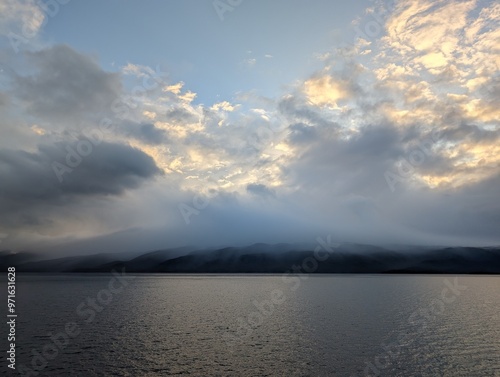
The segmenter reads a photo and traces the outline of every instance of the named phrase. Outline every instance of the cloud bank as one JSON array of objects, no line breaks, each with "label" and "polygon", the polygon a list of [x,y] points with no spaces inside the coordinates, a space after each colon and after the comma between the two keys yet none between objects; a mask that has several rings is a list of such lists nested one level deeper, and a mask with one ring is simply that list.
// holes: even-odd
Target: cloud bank
[{"label": "cloud bank", "polygon": [[[6,62],[0,88],[1,133],[0,150],[0,228],[7,235],[1,248],[44,250],[53,249],[124,251],[194,244],[202,246],[264,242],[309,242],[325,232],[344,242],[488,245],[500,243],[500,163],[499,136],[500,83],[499,76],[500,5],[493,2],[411,0],[373,7],[352,24],[358,34],[351,45],[334,47],[321,56],[322,68],[290,85],[279,98],[264,98],[251,93],[238,93],[234,98],[210,104],[199,103],[187,83],[173,81],[158,68],[129,63],[116,72],[103,70],[96,59],[65,45],[42,46],[17,53],[8,44],[1,50]],[[36,5],[20,6],[6,2],[0,20],[3,31],[35,22]]]}]

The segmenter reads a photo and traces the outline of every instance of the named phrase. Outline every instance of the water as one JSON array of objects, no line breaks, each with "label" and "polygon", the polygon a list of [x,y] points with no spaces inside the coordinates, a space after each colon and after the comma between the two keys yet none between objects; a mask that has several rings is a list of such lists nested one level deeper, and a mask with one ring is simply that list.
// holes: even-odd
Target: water
[{"label": "water", "polygon": [[[348,376],[500,376],[500,277],[483,276],[436,276],[326,275],[284,281],[281,276],[134,275],[118,293],[121,283],[110,275],[101,274],[17,275],[18,322],[17,327],[17,366],[38,367],[38,376]],[[64,333],[69,322],[69,335],[74,335],[76,326],[80,333],[72,338]],[[88,298],[96,300],[94,308],[88,304]],[[2,353],[7,342],[2,335]],[[108,291],[111,280],[114,293]],[[7,370],[4,362],[1,373]]]}]

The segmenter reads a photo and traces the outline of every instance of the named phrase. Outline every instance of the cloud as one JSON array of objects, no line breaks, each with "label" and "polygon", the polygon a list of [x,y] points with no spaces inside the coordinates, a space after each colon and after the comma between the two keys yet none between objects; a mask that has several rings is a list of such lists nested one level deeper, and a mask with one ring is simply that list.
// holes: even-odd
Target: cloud
[{"label": "cloud", "polygon": [[318,136],[313,138],[309,137],[303,138],[299,144],[300,153],[296,153],[290,160],[287,167],[293,179],[290,184],[296,187],[300,187],[303,192],[319,192],[326,197],[334,193],[338,195],[345,195],[349,193],[368,195],[386,190],[386,184],[383,178],[384,171],[391,167],[394,162],[403,151],[400,142],[401,135],[396,128],[388,126],[367,126],[347,139],[340,137],[334,133],[330,133],[328,129],[316,130]]},{"label": "cloud", "polygon": [[112,101],[119,97],[121,93],[121,81],[118,74],[105,72],[100,67],[92,58],[77,52],[67,45],[57,45],[52,47],[34,52],[25,52],[26,60],[32,71],[28,74],[16,74],[12,93],[23,102],[21,103],[26,112],[49,122],[69,121],[77,117],[81,117],[87,114],[99,114],[105,111],[109,111]]},{"label": "cloud", "polygon": [[211,108],[211,110],[217,111],[222,109],[222,110],[226,111],[231,112],[235,110],[237,106],[233,105],[227,101],[223,101],[213,105]]},{"label": "cloud", "polygon": [[275,197],[276,195],[275,191],[271,189],[269,189],[266,185],[260,184],[248,184],[246,188],[247,192],[248,192],[255,195],[263,197]]},{"label": "cloud", "polygon": [[35,36],[39,31],[43,24],[46,16],[35,0],[3,0],[0,4],[0,30],[2,34],[15,33],[22,37],[27,38]]},{"label": "cloud", "polygon": [[[467,15],[476,5],[476,0],[468,1],[439,2],[433,3],[425,0],[417,1],[403,1],[398,3],[394,12],[386,23],[387,36],[385,40],[392,46],[396,47],[402,54],[409,54],[413,51],[420,53],[431,62],[433,56],[446,61],[452,58],[451,53],[456,49],[459,42],[459,32],[467,26]],[[442,22],[447,19],[453,22]]]},{"label": "cloud", "polygon": [[[2,184],[0,188],[0,209],[4,214],[2,224],[14,224],[20,226],[43,222],[44,215],[38,212],[40,207],[47,208],[60,206],[80,198],[102,196],[100,197],[122,195],[126,190],[138,188],[144,181],[148,180],[161,173],[151,157],[136,149],[123,145],[104,142],[94,147],[88,156],[78,156],[79,144],[76,142],[71,144],[39,145],[38,150],[32,153],[19,150],[0,150],[0,180]],[[73,167],[62,175],[64,179],[60,182],[56,173],[55,163]]]},{"label": "cloud", "polygon": [[301,144],[308,143],[308,144],[312,142],[318,138],[318,132],[317,128],[308,125],[302,122],[291,124],[288,128],[290,132],[288,139],[289,144]]},{"label": "cloud", "polygon": [[184,83],[182,82],[180,82],[172,85],[168,85],[163,88],[163,91],[168,92],[170,92],[176,94],[180,94],[182,87],[183,89]]},{"label": "cloud", "polygon": [[125,121],[120,125],[119,129],[125,136],[134,138],[143,143],[150,145],[157,145],[168,142],[167,130],[161,129],[150,123],[140,123],[138,124],[133,122]]},{"label": "cloud", "polygon": [[350,92],[348,82],[336,80],[330,76],[326,75],[325,76],[309,79],[304,84],[304,91],[307,97],[312,104],[320,106],[338,107],[337,102],[350,96]]},{"label": "cloud", "polygon": [[[183,82],[166,82],[142,96],[133,96],[127,85],[154,73],[150,67],[129,63],[118,73],[105,72],[95,60],[66,46],[53,46],[18,57],[25,63],[15,68],[12,83],[0,98],[0,104],[8,116],[1,120],[5,138],[2,145],[16,143],[18,150],[0,149],[0,202],[0,210],[9,215],[2,223],[27,239],[41,231],[54,237],[47,245],[75,235],[90,240],[86,245],[148,248],[183,244],[218,245],[235,243],[309,241],[320,234],[331,233],[336,239],[356,242],[444,244],[483,244],[499,242],[500,210],[495,203],[499,202],[499,131],[498,29],[494,27],[500,8],[495,2],[404,0],[380,19],[385,34],[370,41],[358,38],[351,47],[338,48],[321,55],[323,67],[286,87],[277,98],[264,98],[255,93],[240,93],[234,99],[205,104],[195,103],[196,94]],[[103,138],[103,142],[59,183],[51,165],[55,161],[65,162],[68,144],[74,149],[84,133],[97,129],[101,117],[110,117],[113,124]],[[209,204],[192,216],[188,226],[179,211],[179,203],[194,206],[199,195],[209,198]],[[114,114],[109,105],[115,98],[132,100],[133,104],[122,103],[124,112]]]}]

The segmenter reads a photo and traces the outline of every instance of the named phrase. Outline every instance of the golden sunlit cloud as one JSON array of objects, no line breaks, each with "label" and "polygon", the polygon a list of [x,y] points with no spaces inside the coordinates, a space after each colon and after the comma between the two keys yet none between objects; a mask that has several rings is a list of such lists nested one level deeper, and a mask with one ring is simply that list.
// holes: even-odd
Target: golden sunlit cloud
[{"label": "golden sunlit cloud", "polygon": [[143,114],[145,117],[152,120],[153,119],[155,119],[157,114],[154,112],[148,111],[144,111]]},{"label": "golden sunlit cloud", "polygon": [[229,112],[230,112],[234,111],[237,107],[239,105],[233,105],[227,101],[223,101],[215,104],[210,108],[215,111],[222,110]]},{"label": "golden sunlit cloud", "polygon": [[326,106],[334,108],[338,108],[337,101],[349,97],[349,91],[346,83],[335,79],[325,74],[324,76],[307,80],[304,84],[304,92],[311,103],[320,106]]},{"label": "golden sunlit cloud", "polygon": [[179,94],[184,85],[184,83],[182,82],[177,83],[172,85],[165,86],[163,89],[164,92],[170,92],[175,94]]},{"label": "golden sunlit cloud", "polygon": [[31,130],[38,135],[40,135],[41,136],[46,134],[46,131],[42,128],[35,124],[33,126],[32,124]]},{"label": "golden sunlit cloud", "polygon": [[[395,9],[388,14],[384,29],[386,33],[376,42],[379,48],[377,56],[370,62],[374,76],[374,85],[369,87],[379,102],[374,109],[374,114],[381,115],[399,129],[418,128],[435,131],[458,129],[465,123],[473,125],[479,130],[499,130],[500,107],[495,96],[495,77],[498,73],[500,65],[500,29],[497,24],[500,14],[500,3],[487,4],[479,10],[479,2],[475,0],[440,2],[424,0],[404,0],[396,3]],[[434,143],[443,158],[448,160],[451,167],[449,171],[431,174],[415,169],[415,176],[433,188],[448,186],[459,186],[484,179],[497,171],[498,149],[493,145],[485,146],[483,141],[471,140],[449,144],[444,140]],[[328,101],[321,96],[316,102],[323,103]],[[376,97],[374,88],[381,89]]]}]

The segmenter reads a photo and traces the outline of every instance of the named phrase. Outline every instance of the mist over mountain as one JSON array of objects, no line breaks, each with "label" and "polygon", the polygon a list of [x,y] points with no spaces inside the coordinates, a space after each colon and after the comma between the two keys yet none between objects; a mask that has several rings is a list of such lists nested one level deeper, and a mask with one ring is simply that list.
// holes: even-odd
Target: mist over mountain
[{"label": "mist over mountain", "polygon": [[260,244],[243,247],[230,247],[207,249],[197,249],[189,247],[159,250],[143,253],[108,253],[41,260],[37,254],[0,252],[0,266],[4,267],[15,266],[18,272],[55,272],[59,273],[78,272],[107,272],[124,269],[128,272],[141,273],[330,273],[398,273],[475,274],[500,274],[500,247],[434,247],[421,247],[409,246],[387,247],[347,243],[321,249],[313,245],[295,244]]}]

